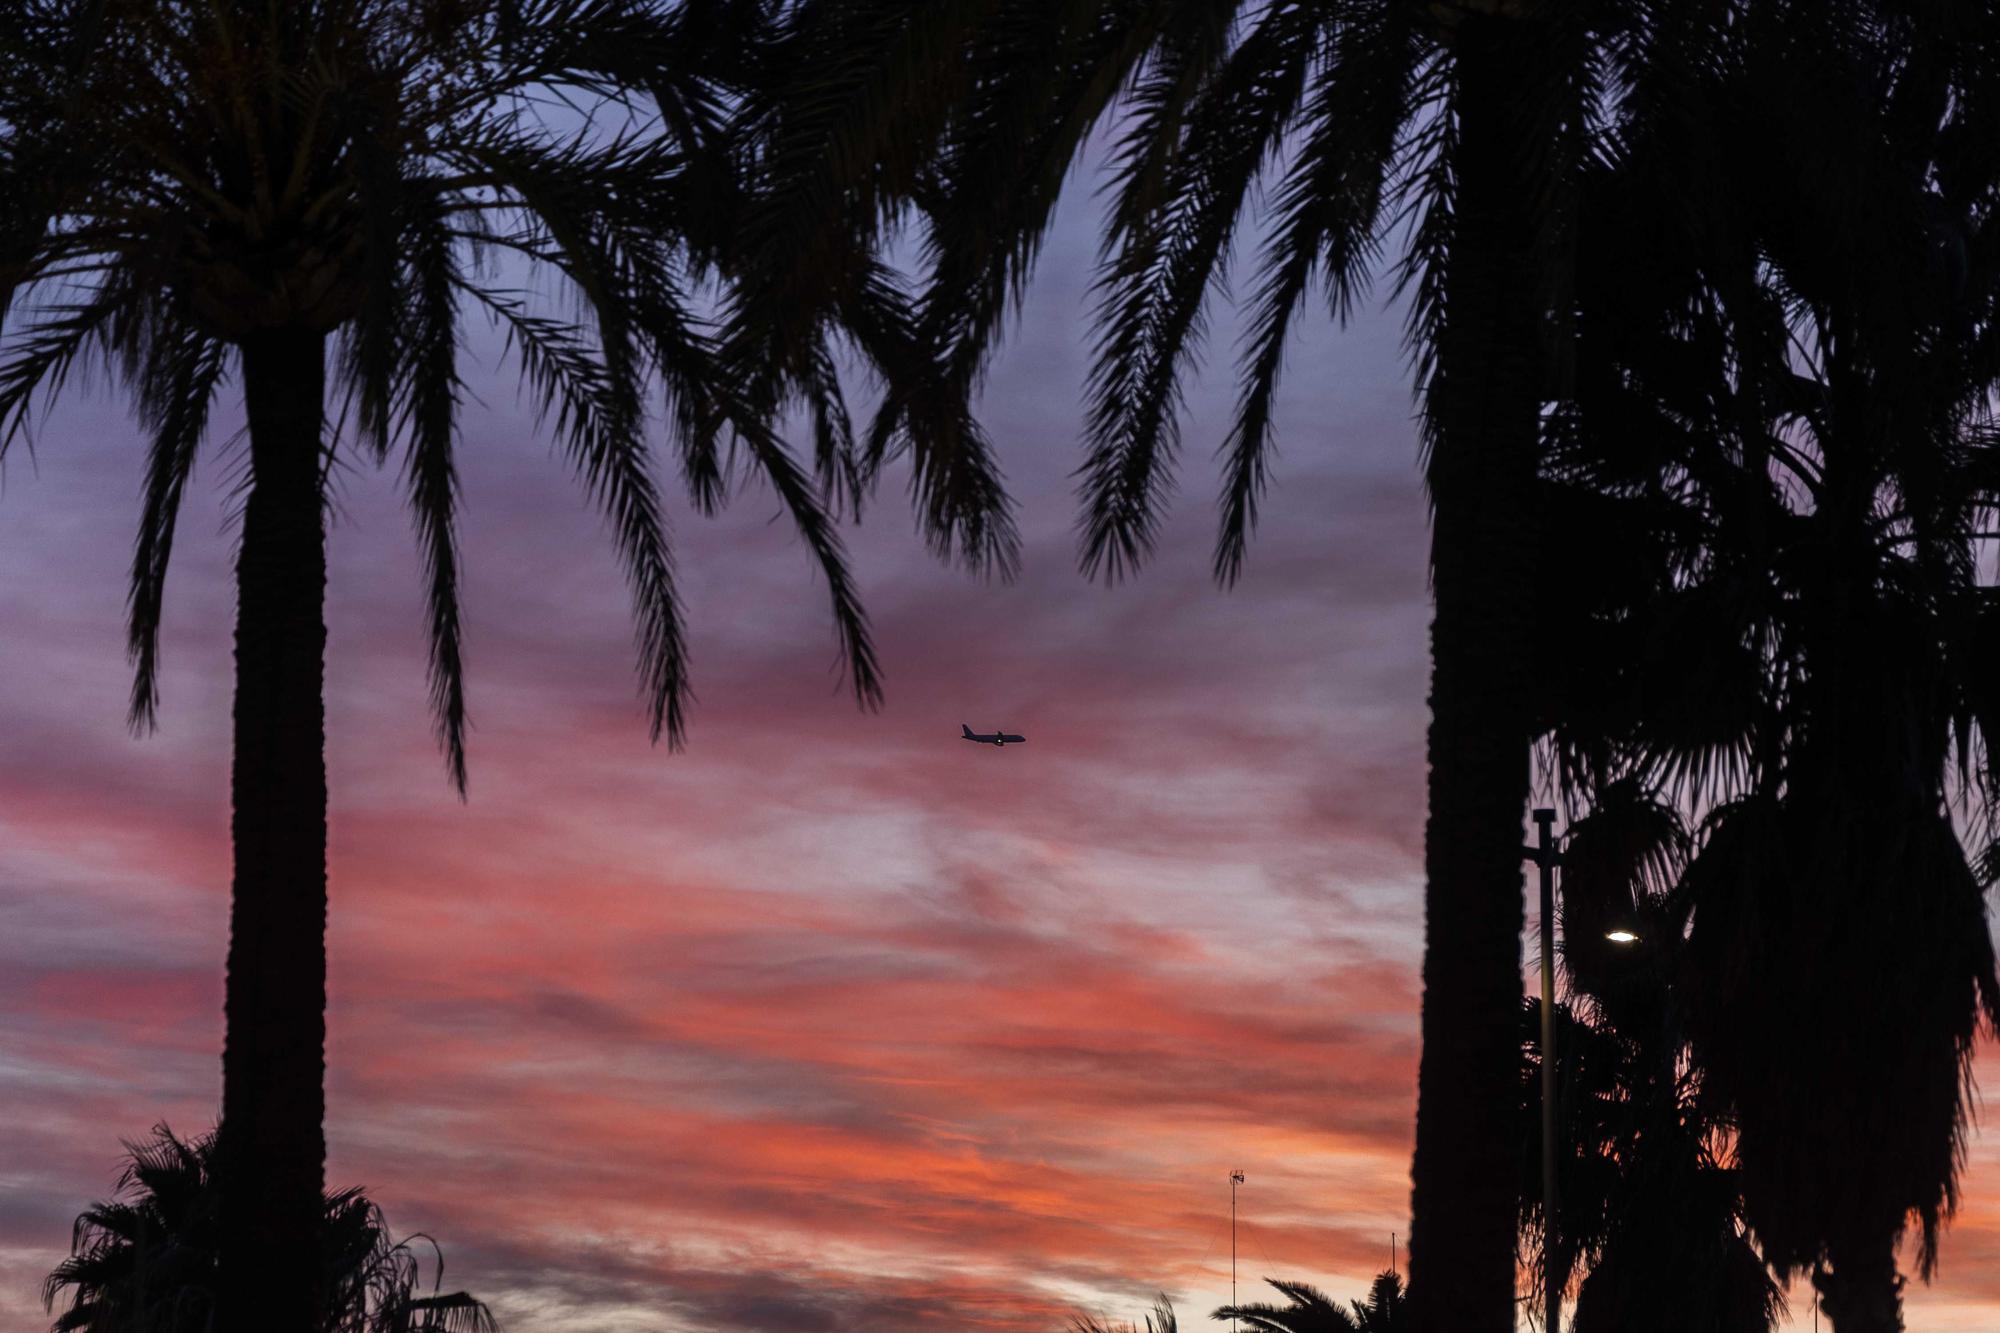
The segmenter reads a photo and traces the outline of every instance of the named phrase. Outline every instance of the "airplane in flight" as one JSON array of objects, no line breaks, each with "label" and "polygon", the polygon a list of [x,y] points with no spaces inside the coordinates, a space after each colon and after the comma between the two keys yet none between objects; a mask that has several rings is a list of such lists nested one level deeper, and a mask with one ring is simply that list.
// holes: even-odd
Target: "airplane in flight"
[{"label": "airplane in flight", "polygon": [[983,734],[974,733],[968,726],[962,723],[962,739],[979,743],[1000,746],[1011,744],[1025,743],[1025,736],[997,731],[995,733]]}]

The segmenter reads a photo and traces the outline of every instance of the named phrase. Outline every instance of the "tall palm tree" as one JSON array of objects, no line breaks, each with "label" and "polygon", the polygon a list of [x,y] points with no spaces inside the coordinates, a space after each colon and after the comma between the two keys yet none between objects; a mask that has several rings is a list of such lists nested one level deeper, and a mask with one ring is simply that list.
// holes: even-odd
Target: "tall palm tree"
[{"label": "tall palm tree", "polygon": [[[1674,913],[1645,933],[1675,948],[1683,961],[1649,984],[1685,995],[1685,1039],[1699,1082],[1688,1116],[1733,1130],[1733,1175],[1762,1254],[1781,1274],[1820,1273],[1836,1328],[1898,1329],[1894,1246],[1910,1215],[1922,1224],[1921,1268],[1933,1266],[1938,1227],[1951,1210],[1968,1107],[1964,1073],[1975,1029],[2000,1013],[1984,907],[1985,865],[1964,843],[1991,822],[1994,787],[1971,763],[1989,745],[1992,590],[1976,587],[1970,532],[1993,503],[1991,445],[1963,443],[1915,469],[1929,474],[1920,512],[1895,513],[1918,493],[1893,472],[1873,471],[1874,498],[1838,521],[1825,488],[1830,456],[1805,432],[1786,430],[1806,478],[1757,465],[1710,469],[1710,565],[1646,603],[1651,623],[1628,667],[1600,671],[1638,699],[1694,661],[1705,667],[1635,707],[1609,787],[1588,778],[1579,798],[1590,805],[1631,780],[1679,782],[1680,797],[1706,813],[1698,851],[1673,890]],[[1841,539],[1846,559],[1830,557],[1828,538]],[[1941,440],[1904,442],[1927,451]]]},{"label": "tall palm tree", "polygon": [[[1980,1026],[2000,1024],[2000,991],[1983,898],[1989,880],[1958,826],[1965,815],[1975,836],[1995,811],[1990,780],[1971,777],[1971,750],[1995,745],[1990,704],[1992,589],[1978,587],[1972,533],[1995,508],[1990,445],[1904,469],[1879,466],[1831,413],[1805,440],[1819,476],[1801,488],[1812,500],[1779,550],[1773,643],[1778,694],[1757,744],[1769,756],[1742,797],[1721,807],[1683,886],[1691,913],[1695,1053],[1735,1120],[1748,1215],[1768,1259],[1783,1272],[1815,1271],[1834,1327],[1873,1333],[1901,1328],[1895,1248],[1911,1218],[1920,1226],[1919,1271],[1930,1276],[1940,1228],[1953,1209],[1969,1110],[1968,1060]],[[1894,390],[1871,403],[1836,349],[1816,374],[1829,404],[1845,396],[1856,415],[1896,404],[1898,448],[1955,453]]]},{"label": "tall palm tree", "polygon": [[[1815,1271],[1829,1320],[1844,1333],[1901,1329],[1896,1244],[1911,1221],[1919,1227],[1918,1274],[1933,1273],[1940,1228],[1954,1208],[1969,1110],[1968,1060],[1978,1028],[2000,1023],[2000,983],[1988,932],[1979,846],[2000,803],[1990,759],[2000,738],[1992,694],[1995,590],[1981,581],[1981,541],[2000,505],[1991,394],[2000,377],[2000,221],[1994,207],[2000,127],[1988,98],[2000,31],[1990,13],[1965,11],[1919,26],[1887,5],[1884,22],[1901,27],[1901,48],[1845,43],[1826,58],[1884,110],[1874,158],[1914,204],[1887,237],[1780,238],[1766,274],[1786,302],[1795,331],[1795,390],[1778,410],[1803,464],[1777,576],[1782,593],[1774,643],[1783,669],[1764,783],[1722,814],[1688,886],[1694,918],[1691,940],[1704,980],[1695,1049],[1737,1114],[1748,1211],[1769,1259],[1786,1271]],[[1782,1038],[1775,1059],[1751,1056],[1749,1042]],[[1754,968],[1741,951],[1750,937],[1770,946]]]},{"label": "tall palm tree", "polygon": [[[326,835],[323,687],[326,480],[341,450],[400,464],[426,574],[431,700],[449,775],[463,792],[465,696],[458,586],[459,344],[468,315],[496,324],[577,475],[604,512],[634,597],[640,686],[655,740],[682,741],[688,676],[680,602],[646,439],[660,418],[697,506],[713,509],[745,470],[775,490],[824,575],[853,691],[865,706],[879,697],[877,665],[825,495],[841,501],[856,449],[827,346],[837,322],[764,340],[779,369],[725,363],[703,321],[729,265],[746,153],[726,114],[753,77],[768,5],[707,0],[24,0],[10,8],[0,91],[0,310],[10,318],[0,359],[0,458],[28,432],[34,410],[95,359],[122,379],[151,438],[129,606],[134,725],[151,726],[157,702],[158,626],[177,513],[218,397],[234,381],[244,405],[231,828],[234,851],[220,1156],[221,1333],[307,1333],[321,1308],[323,1278],[311,1261],[323,1182]],[[853,339],[895,385],[911,367],[917,332],[899,293],[864,263],[836,286]],[[809,406],[817,447],[811,464],[798,461],[771,427],[777,411]],[[907,435],[909,394],[892,396],[874,430],[884,440]],[[1004,517],[980,539],[1005,547]]]},{"label": "tall palm tree", "polygon": [[[1225,584],[1239,575],[1270,466],[1274,393],[1295,316],[1315,296],[1344,314],[1370,277],[1386,225],[1399,215],[1414,221],[1402,278],[1414,294],[1411,334],[1425,411],[1426,474],[1434,510],[1432,670],[1423,1033],[1412,1201],[1412,1318],[1421,1328],[1499,1332],[1514,1320],[1515,1167],[1510,1125],[1520,980],[1520,848],[1533,728],[1530,663],[1540,415],[1564,371],[1567,257],[1576,239],[1570,185],[1609,128],[1686,113],[1698,73],[1730,30],[1731,0],[1328,0],[1310,5],[1215,0],[803,0],[792,9],[787,94],[764,111],[766,208],[753,223],[757,300],[814,305],[813,220],[831,211],[888,225],[913,218],[927,244],[930,326],[950,354],[954,387],[971,392],[1024,283],[1066,177],[1092,131],[1117,107],[1116,188],[1106,241],[1098,354],[1090,385],[1080,553],[1087,569],[1116,579],[1149,553],[1178,443],[1178,398],[1213,289],[1242,233],[1264,225],[1237,420],[1222,448],[1226,472],[1215,571]],[[1274,207],[1260,216],[1251,204],[1263,186]]]},{"label": "tall palm tree", "polygon": [[[218,1278],[218,1226],[213,1134],[183,1142],[162,1124],[144,1142],[127,1144],[127,1161],[118,1181],[118,1197],[91,1205],[77,1220],[70,1253],[43,1283],[44,1305],[52,1312],[64,1301],[51,1333],[204,1333],[213,1326]],[[325,1195],[312,1261],[322,1269],[326,1304],[317,1327],[327,1333],[491,1333],[496,1326],[485,1305],[463,1292],[441,1293],[442,1254],[433,1269],[430,1295],[421,1295],[421,1264],[409,1241],[393,1242],[381,1211],[357,1189]]]},{"label": "tall palm tree", "polygon": [[[1711,1114],[1730,1124],[1745,1217],[1767,1262],[1783,1276],[1813,1273],[1835,1328],[1877,1333],[1901,1328],[1897,1240],[1916,1223],[1919,1273],[1928,1276],[1955,1199],[1970,1100],[1964,1073],[1976,1031],[2000,1019],[2000,991],[1983,906],[1995,809],[1994,603],[1977,559],[2000,495],[1989,394],[2000,375],[2000,269],[1994,265],[1997,125],[1985,93],[1999,34],[1985,13],[1926,11],[1923,22],[1889,4],[1855,7],[1849,27],[1787,29],[1781,12],[1730,84],[1738,122],[1763,127],[1755,143],[1715,143],[1732,188],[1711,236],[1736,238],[1683,265],[1662,261],[1641,281],[1682,285],[1676,308],[1611,265],[1584,283],[1586,319],[1605,332],[1583,350],[1576,423],[1556,423],[1558,458],[1642,507],[1668,503],[1684,554],[1631,609],[1658,633],[1624,633],[1624,665],[1588,670],[1605,688],[1571,772],[1640,773],[1706,815],[1699,849],[1674,894],[1685,927],[1689,1046]],[[1644,244],[1677,201],[1643,193],[1611,206]],[[1832,142],[1845,180],[1826,182],[1812,159]],[[1616,615],[1598,645],[1618,644]]]}]

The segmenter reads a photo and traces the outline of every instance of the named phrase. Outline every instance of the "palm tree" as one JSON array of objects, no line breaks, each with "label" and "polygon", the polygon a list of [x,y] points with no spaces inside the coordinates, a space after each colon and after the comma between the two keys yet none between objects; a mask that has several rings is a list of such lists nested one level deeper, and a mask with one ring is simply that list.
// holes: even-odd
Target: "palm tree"
[{"label": "palm tree", "polygon": [[[326,479],[344,449],[401,467],[426,572],[431,700],[450,778],[464,792],[465,666],[458,600],[458,344],[469,313],[497,325],[581,482],[603,510],[634,595],[640,685],[654,738],[682,741],[688,670],[675,572],[646,446],[654,392],[696,505],[712,510],[745,470],[775,490],[825,577],[852,690],[865,706],[879,697],[877,664],[825,497],[859,473],[838,382],[824,371],[840,324],[895,385],[913,364],[916,330],[898,292],[865,264],[847,265],[839,320],[764,342],[778,368],[724,363],[702,318],[729,265],[745,150],[725,114],[755,70],[764,5],[611,0],[28,0],[13,6],[0,76],[0,310],[11,319],[0,371],[0,457],[27,432],[34,409],[95,360],[122,379],[151,438],[130,602],[134,726],[151,726],[157,705],[158,625],[177,512],[219,396],[235,380],[249,420],[242,472],[232,784],[234,869],[226,995],[217,1326],[225,1333],[310,1330],[324,1297],[312,1257],[323,1183],[326,831],[323,689]],[[803,466],[772,431],[774,413],[800,403],[812,409],[816,456]],[[874,423],[878,439],[906,438],[921,394],[900,395]],[[1005,552],[1004,514],[977,539]],[[979,505],[944,506],[958,532]],[[563,297],[546,310],[527,294],[540,287]]]},{"label": "palm tree", "polygon": [[1288,1303],[1280,1306],[1265,1302],[1222,1306],[1212,1313],[1211,1318],[1245,1324],[1254,1333],[1355,1333],[1358,1327],[1354,1318],[1334,1300],[1318,1288],[1305,1283],[1267,1277],[1266,1282],[1285,1297]]},{"label": "palm tree", "polygon": [[1376,1276],[1366,1301],[1352,1301],[1346,1310],[1320,1289],[1306,1283],[1269,1278],[1265,1281],[1288,1299],[1283,1307],[1267,1303],[1222,1306],[1213,1313],[1211,1318],[1243,1323],[1254,1333],[1389,1333],[1406,1326],[1405,1295],[1399,1276],[1386,1271]]},{"label": "palm tree", "polygon": [[[1777,639],[1784,693],[1761,745],[1776,753],[1751,790],[1719,809],[1683,887],[1692,916],[1693,1042],[1712,1094],[1731,1109],[1749,1219],[1768,1260],[1783,1273],[1814,1271],[1833,1327],[1870,1333],[1902,1328],[1895,1248],[1911,1218],[1920,1225],[1919,1272],[1931,1275],[1941,1226],[1953,1210],[1969,1111],[1968,1061],[1979,1028],[2000,1024],[2000,991],[1983,898],[1990,880],[1955,828],[1955,811],[1969,810],[1974,827],[1991,819],[1994,795],[1965,770],[1963,748],[1995,744],[1986,696],[1994,666],[1977,640],[1992,617],[1992,590],[1974,587],[1969,527],[1999,496],[1948,463],[1934,479],[1977,488],[1943,513],[1913,494],[1886,500],[1898,479],[1878,473],[1863,483],[1876,497],[1851,509],[1837,498],[1844,440],[1827,437],[1823,486],[1791,549]],[[1921,504],[1930,511],[1887,522],[1886,504]]]},{"label": "palm tree", "polygon": [[1496,1333],[1513,1323],[1515,1176],[1510,1124],[1520,983],[1521,830],[1528,789],[1539,415],[1564,371],[1567,257],[1576,240],[1571,185],[1607,128],[1683,114],[1728,25],[1728,1],[1334,0],[1314,5],[1205,0],[954,0],[804,0],[793,8],[786,94],[761,112],[766,207],[752,224],[756,299],[813,307],[815,220],[830,211],[891,224],[913,216],[928,243],[930,327],[951,356],[953,385],[970,393],[1029,271],[1066,176],[1093,128],[1122,106],[1082,488],[1081,557],[1087,570],[1117,579],[1150,552],[1178,441],[1178,394],[1214,287],[1263,187],[1273,203],[1255,284],[1240,409],[1227,441],[1216,576],[1238,577],[1271,461],[1274,390],[1297,312],[1316,294],[1344,314],[1367,281],[1391,218],[1414,220],[1402,280],[1414,294],[1411,335],[1425,411],[1426,474],[1434,509],[1432,671],[1424,993],[1411,1241],[1412,1315],[1423,1327]]},{"label": "palm tree", "polygon": [[[1658,263],[1640,282],[1678,290],[1678,305],[1633,287],[1630,271],[1586,265],[1584,319],[1604,334],[1582,344],[1576,422],[1555,422],[1557,461],[1633,510],[1671,515],[1657,526],[1681,552],[1593,635],[1565,629],[1554,637],[1602,665],[1577,668],[1607,684],[1575,726],[1562,767],[1593,796],[1602,777],[1659,783],[1704,817],[1698,850],[1673,892],[1690,1049],[1708,1115],[1729,1127],[1744,1216],[1766,1261],[1783,1277],[1812,1272],[1836,1329],[1876,1333],[1901,1328],[1896,1242],[1915,1221],[1919,1273],[1929,1276],[1954,1201],[1969,1107],[1966,1067],[1976,1031],[2000,1020],[2000,992],[1983,904],[1993,860],[1996,599],[1977,558],[2000,493],[1989,392],[2000,375],[2000,270],[1993,265],[1993,152],[2000,130],[1981,95],[1997,38],[1991,16],[1957,11],[1930,27],[1885,4],[1847,31],[1774,30],[1730,84],[1738,122],[1765,127],[1755,145],[1728,145],[1719,169],[1734,183],[1700,260]],[[1676,201],[1643,193],[1604,202],[1642,243],[1659,239]],[[1810,157],[1835,141],[1849,178],[1826,189]],[[1794,104],[1802,82],[1816,90],[1810,112]]]},{"label": "palm tree", "polygon": [[[92,1205],[76,1220],[71,1254],[52,1271],[42,1289],[49,1311],[67,1294],[66,1307],[52,1325],[52,1333],[199,1333],[212,1327],[218,1281],[218,1226],[213,1134],[183,1142],[162,1124],[146,1142],[126,1144],[127,1161],[117,1183],[119,1197]],[[441,1293],[442,1259],[434,1267],[430,1295],[419,1295],[421,1264],[409,1241],[392,1242],[382,1212],[357,1189],[325,1195],[313,1261],[323,1270],[326,1305],[317,1328],[329,1333],[492,1333],[496,1326],[485,1305],[463,1292]]]},{"label": "palm tree", "polygon": [[1359,1333],[1393,1333],[1403,1318],[1406,1293],[1399,1275],[1393,1272],[1378,1273],[1372,1283],[1366,1300],[1350,1302]]},{"label": "palm tree", "polygon": [[[1814,1271],[1830,1321],[1844,1333],[1901,1329],[1896,1244],[1912,1219],[1919,1226],[1918,1273],[1933,1273],[1940,1229],[1954,1207],[1969,1109],[1968,1062],[1977,1030],[2000,1022],[2000,983],[1988,932],[1981,867],[1964,840],[1988,835],[2000,790],[1973,762],[2000,740],[1991,692],[1994,589],[1980,583],[1979,541],[1998,505],[1990,391],[2000,379],[2000,267],[1994,266],[1993,157],[2000,126],[1982,96],[2000,40],[1992,15],[1965,13],[1923,30],[1905,51],[1847,47],[1834,52],[1887,110],[1877,156],[1916,201],[1893,233],[1860,237],[1870,269],[1862,275],[1827,266],[1864,255],[1816,240],[1773,245],[1767,277],[1785,302],[1806,355],[1794,351],[1795,389],[1775,411],[1802,460],[1786,548],[1777,552],[1774,647],[1780,669],[1761,783],[1723,811],[1688,879],[1698,990],[1695,1050],[1737,1117],[1747,1210],[1768,1259],[1785,1272]],[[1751,1055],[1752,1042],[1773,1042],[1775,1055]]]}]

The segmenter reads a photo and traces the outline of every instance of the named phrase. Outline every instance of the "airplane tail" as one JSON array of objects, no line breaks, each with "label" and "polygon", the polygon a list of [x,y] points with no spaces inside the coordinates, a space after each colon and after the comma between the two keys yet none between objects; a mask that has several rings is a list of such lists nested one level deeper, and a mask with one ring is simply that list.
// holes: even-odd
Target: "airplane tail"
[{"label": "airplane tail", "polygon": [[962,723],[962,734],[963,738],[969,739],[974,736],[968,725]]}]

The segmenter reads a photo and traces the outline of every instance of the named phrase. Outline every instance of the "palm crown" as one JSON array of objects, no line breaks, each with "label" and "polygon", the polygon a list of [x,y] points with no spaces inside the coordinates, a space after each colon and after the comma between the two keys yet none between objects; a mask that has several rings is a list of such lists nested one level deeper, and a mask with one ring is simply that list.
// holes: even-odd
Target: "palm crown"
[{"label": "palm crown", "polygon": [[[334,394],[357,445],[380,462],[398,450],[428,576],[433,706],[453,777],[463,785],[465,708],[456,529],[461,382],[456,361],[467,315],[481,313],[499,327],[580,478],[604,510],[633,588],[641,679],[655,734],[680,741],[687,687],[686,644],[657,487],[645,461],[654,385],[690,491],[704,508],[724,498],[733,459],[744,459],[779,495],[825,574],[854,689],[866,701],[880,690],[875,658],[819,485],[755,409],[742,375],[723,375],[704,328],[725,261],[734,173],[724,108],[755,32],[757,6],[571,0],[472,3],[328,0],[278,6],[255,0],[33,0],[5,89],[0,294],[17,307],[13,354],[0,367],[0,454],[21,435],[40,394],[58,390],[81,360],[100,356],[129,383],[153,440],[131,600],[135,722],[150,722],[157,700],[157,624],[176,514],[218,391],[233,369],[229,348],[290,328],[334,333]],[[849,303],[883,324],[862,346],[888,350],[899,316],[894,289],[878,284]],[[839,415],[837,379],[800,388],[825,413]],[[818,464],[832,476],[851,441],[828,435]],[[568,300],[537,304],[529,293],[553,288]]]}]

